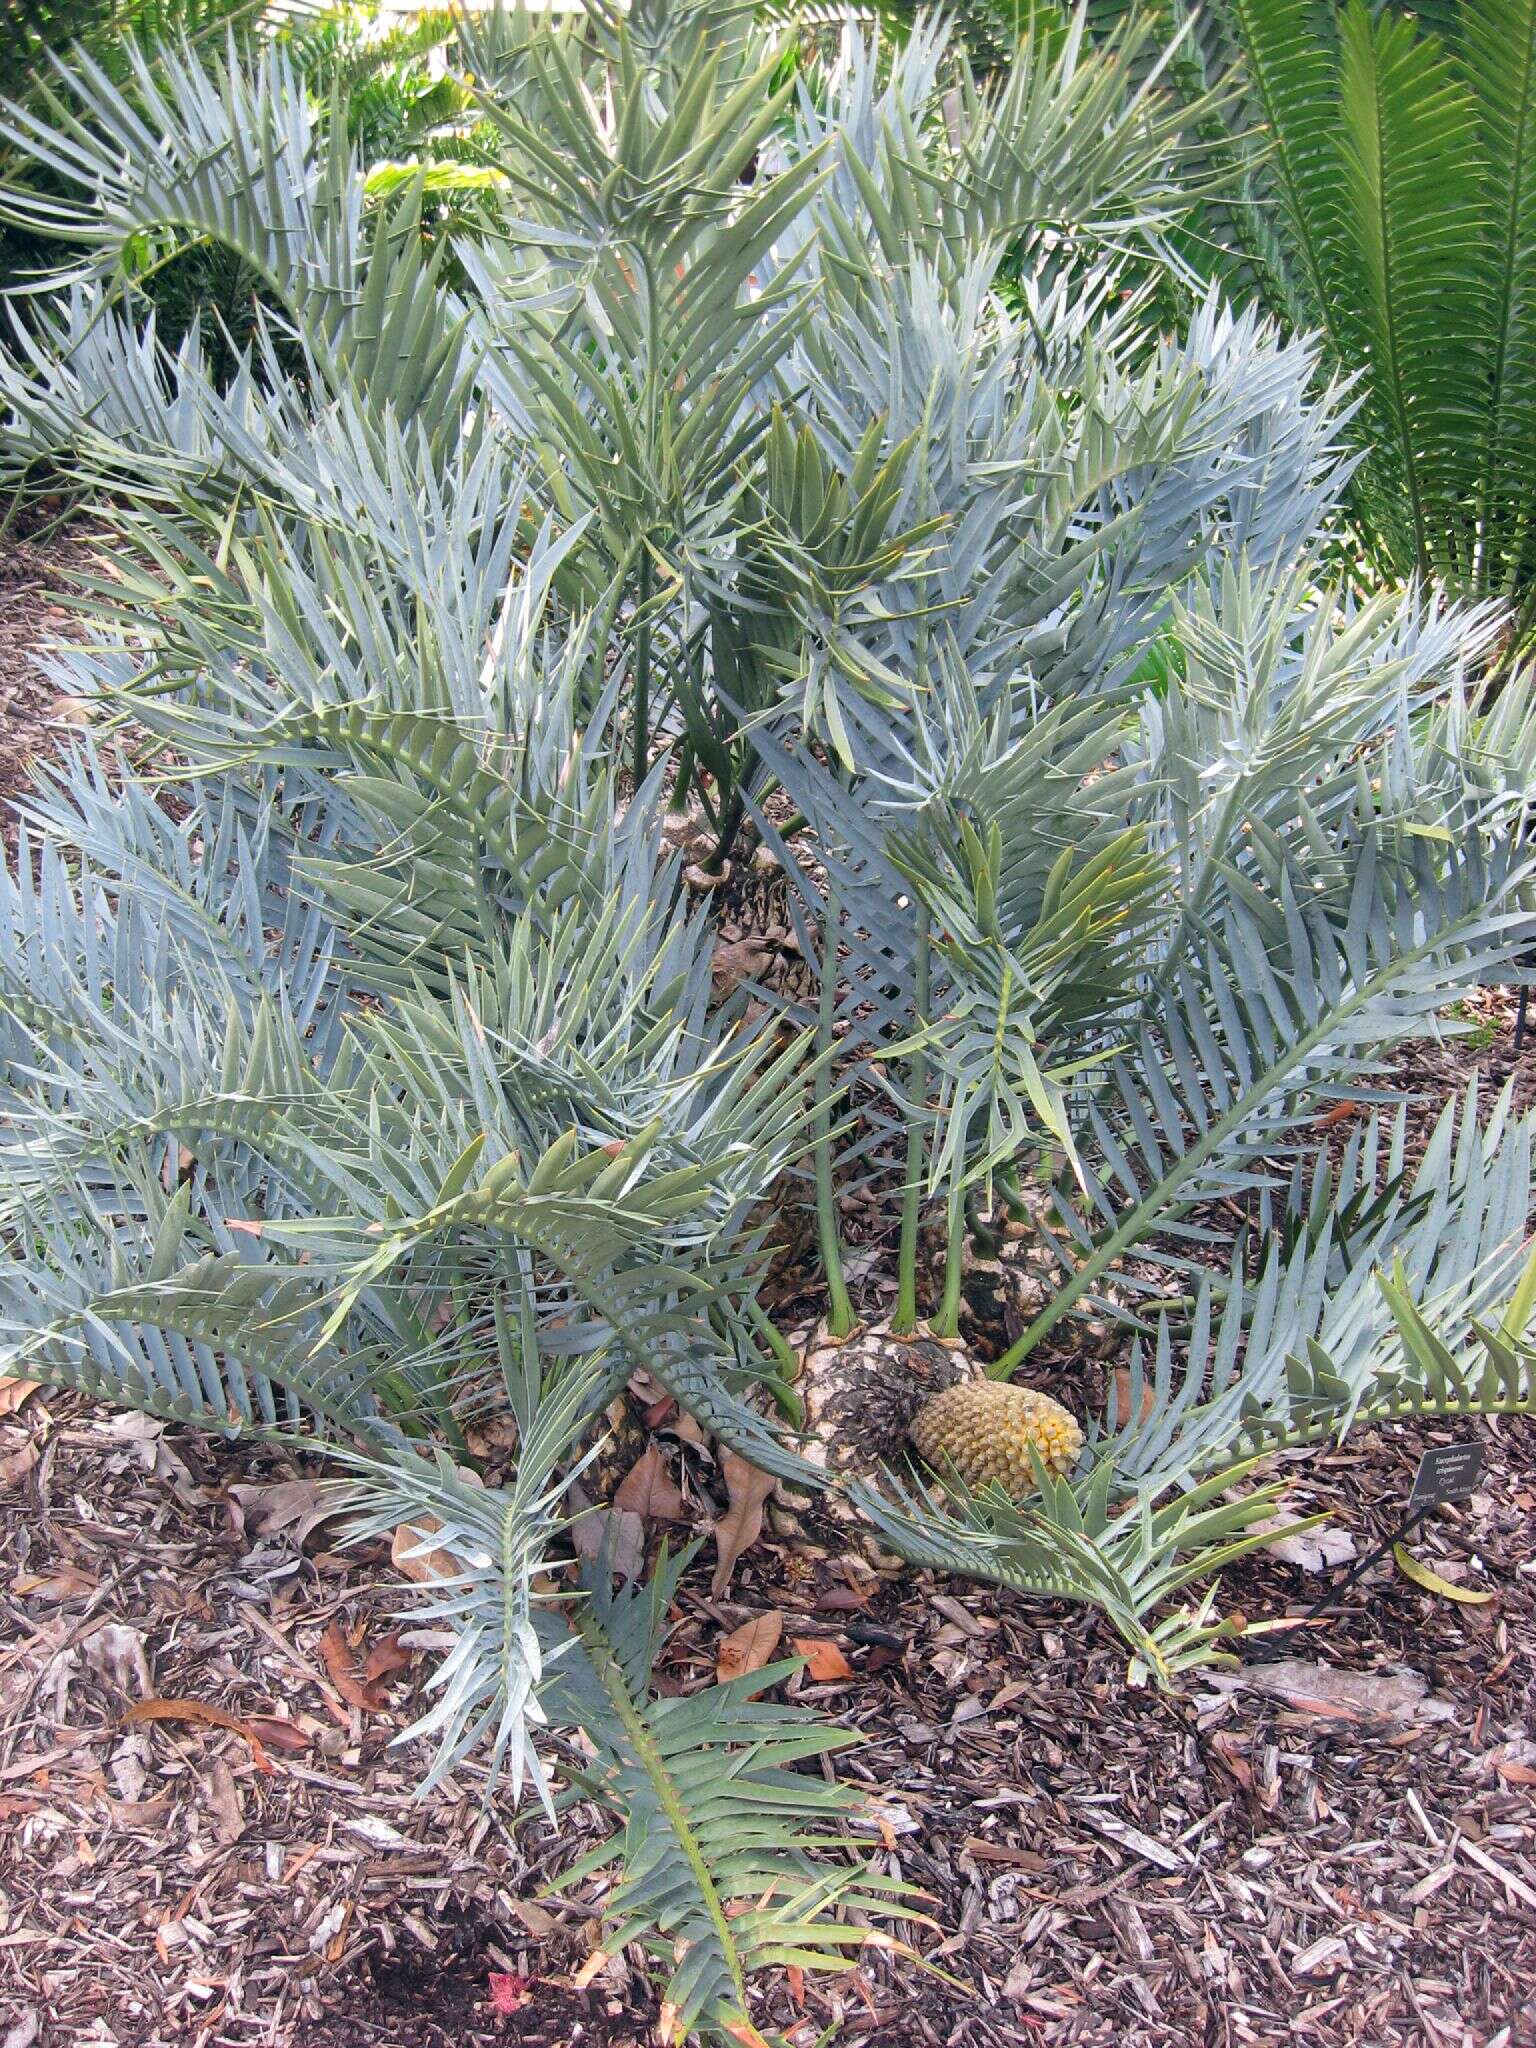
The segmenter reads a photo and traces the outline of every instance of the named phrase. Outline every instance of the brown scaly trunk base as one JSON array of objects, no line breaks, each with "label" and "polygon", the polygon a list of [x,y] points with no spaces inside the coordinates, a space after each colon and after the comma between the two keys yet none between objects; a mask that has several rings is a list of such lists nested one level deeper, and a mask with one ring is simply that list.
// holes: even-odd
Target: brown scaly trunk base
[{"label": "brown scaly trunk base", "polygon": [[[906,1455],[911,1422],[926,1402],[944,1388],[982,1377],[982,1368],[961,1341],[936,1339],[921,1327],[909,1336],[894,1335],[888,1321],[859,1326],[847,1339],[832,1338],[823,1322],[803,1337],[801,1371],[795,1385],[806,1411],[801,1453],[835,1480],[874,1477],[883,1463],[897,1463]],[[776,1521],[786,1535],[822,1527],[883,1573],[907,1570],[903,1561],[882,1550],[875,1534],[837,1489],[818,1495],[781,1491],[781,1506]]]},{"label": "brown scaly trunk base", "polygon": [[983,1252],[967,1231],[961,1243],[963,1318],[986,1356],[995,1356],[1014,1342],[1045,1308],[1061,1283],[1060,1270],[1047,1248],[1046,1228],[1052,1205],[1050,1190],[1035,1181],[1025,1181],[1016,1193],[1024,1206],[1022,1215],[998,1206],[986,1225],[996,1248]]},{"label": "brown scaly trunk base", "polygon": [[[1062,1286],[1063,1273],[1031,1224],[996,1218],[993,1227],[1001,1241],[996,1256],[986,1256],[967,1239],[962,1247],[963,1321],[986,1356],[995,1356],[1008,1347],[1045,1311]],[[1084,1358],[1108,1358],[1123,1340],[1120,1327],[1103,1315],[1076,1314],[1068,1325],[1074,1349]],[[1121,1298],[1108,1282],[1102,1291],[1112,1298]]]}]

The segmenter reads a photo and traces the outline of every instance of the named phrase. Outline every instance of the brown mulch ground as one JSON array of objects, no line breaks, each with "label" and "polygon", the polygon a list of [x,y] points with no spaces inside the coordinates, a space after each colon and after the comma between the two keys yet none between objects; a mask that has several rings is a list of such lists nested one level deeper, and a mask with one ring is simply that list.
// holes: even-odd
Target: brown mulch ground
[{"label": "brown mulch ground", "polygon": [[[706,1571],[686,1581],[664,1682],[708,1684],[722,1635],[775,1606],[789,1635],[830,1637],[854,1675],[800,1694],[866,1737],[836,1765],[879,1799],[878,1861],[925,1894],[914,1940],[931,1969],[879,1953],[852,1978],[776,1989],[761,2017],[807,2048],[835,2021],[850,2048],[1002,2048],[1002,2044],[1427,2044],[1432,2048],[1536,2048],[1536,1423],[1503,1422],[1364,1434],[1338,1455],[1282,1461],[1297,1514],[1327,1505],[1363,1555],[1387,1534],[1424,1444],[1476,1432],[1490,1455],[1478,1494],[1413,1540],[1420,1556],[1493,1600],[1465,1606],[1415,1587],[1387,1561],[1281,1663],[1192,1677],[1174,1698],[1127,1687],[1125,1653],[1095,1616],[921,1575],[878,1585],[838,1554],[771,1537],[743,1558],[727,1600],[709,1600]],[[627,1958],[592,1973],[597,1890],[556,1900],[543,1888],[591,1836],[584,1808],[552,1828],[534,1811],[485,1804],[471,1770],[418,1803],[423,1752],[389,1743],[421,1707],[431,1657],[413,1654],[383,1547],[339,1553],[334,1523],[308,1526],[309,1476],[275,1458],[38,1393],[0,1420],[0,2048],[479,2048],[639,2048],[655,2038],[651,1993]],[[26,547],[0,577],[0,782],[47,736],[48,703],[21,654],[56,627],[56,556]],[[1256,1619],[1301,1611],[1326,1578],[1270,1556],[1229,1573],[1221,1604]],[[1489,997],[1484,1070],[1531,1098],[1536,1060],[1513,1061],[1508,1001]],[[1426,1089],[1460,1086],[1471,1058],[1464,1047],[1417,1058]],[[684,1485],[701,1524],[720,1501],[712,1469],[691,1450]],[[178,1703],[176,1718],[132,1719],[146,1697]]]},{"label": "brown mulch ground", "polygon": [[[840,1766],[877,1793],[888,1836],[880,1861],[927,1894],[918,1946],[954,1983],[881,1955],[850,1984],[807,1984],[802,2015],[783,2003],[775,2016],[807,2045],[840,2010],[848,2044],[1253,2042],[1536,2043],[1535,1564],[1536,1424],[1483,1425],[1492,1462],[1478,1495],[1416,1546],[1444,1572],[1495,1593],[1489,1606],[1463,1607],[1415,1588],[1387,1563],[1283,1664],[1192,1680],[1177,1698],[1126,1688],[1124,1653],[1091,1615],[914,1576],[849,1611],[850,1578],[840,1559],[769,1542],[748,1555],[725,1602],[690,1580],[665,1668],[668,1683],[709,1683],[721,1635],[774,1605],[788,1610],[786,1633],[830,1635],[855,1675],[801,1693],[867,1738]],[[622,1962],[587,1982],[595,1895],[538,1896],[584,1837],[581,1812],[560,1826],[483,1802],[468,1771],[423,1805],[412,1798],[423,1756],[387,1747],[418,1699],[426,1658],[372,1682],[377,1708],[343,1697],[401,1648],[384,1554],[337,1554],[333,1528],[286,1520],[308,1503],[268,1453],[234,1453],[146,1422],[36,1395],[0,1428],[0,2008],[11,2043],[217,2048],[428,2048],[506,2042],[640,2048],[654,2017],[642,1976]],[[1421,1444],[1418,1433],[1364,1436],[1339,1456],[1295,1464],[1295,1506],[1330,1505],[1364,1551],[1389,1525]],[[1255,1617],[1300,1609],[1321,1581],[1272,1559],[1229,1574],[1223,1598]],[[205,1703],[240,1725],[124,1720],[143,1697]]]},{"label": "brown mulch ground", "polygon": [[[8,802],[26,788],[30,763],[37,754],[57,744],[61,718],[56,691],[39,670],[37,649],[70,635],[75,621],[60,603],[70,565],[84,560],[85,543],[75,531],[43,532],[30,539],[14,520],[9,531],[0,535],[0,810],[6,843],[13,843],[14,825]],[[0,517],[8,509],[0,500]]]}]

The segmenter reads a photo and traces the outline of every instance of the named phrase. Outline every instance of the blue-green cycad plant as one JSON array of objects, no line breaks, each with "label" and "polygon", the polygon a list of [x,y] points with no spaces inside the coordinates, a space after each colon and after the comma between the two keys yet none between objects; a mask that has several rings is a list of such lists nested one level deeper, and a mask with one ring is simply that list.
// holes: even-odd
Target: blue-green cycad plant
[{"label": "blue-green cycad plant", "polygon": [[[736,1688],[653,1701],[647,1683],[678,1573],[616,1595],[603,1552],[578,1590],[560,1564],[605,1411],[643,1370],[723,1445],[802,1490],[826,1484],[909,1555],[1100,1606],[1158,1678],[1213,1650],[1224,1624],[1177,1596],[1260,1532],[1263,1489],[1228,1498],[1258,1454],[1378,1415],[1533,1405],[1528,1294],[1514,1289],[1530,1172],[1528,1122],[1469,1098],[1414,1164],[1384,1054],[1531,942],[1535,859],[1524,836],[1536,732],[1524,681],[1479,711],[1466,684],[1497,623],[1394,597],[1354,606],[1327,584],[1326,527],[1347,478],[1337,402],[1309,399],[1314,355],[1211,301],[1176,338],[1149,324],[1140,285],[1182,209],[1181,116],[1117,54],[1054,33],[985,87],[929,23],[885,55],[855,34],[835,62],[777,90],[778,49],[727,0],[654,0],[572,22],[496,15],[464,31],[507,212],[455,248],[452,290],[408,188],[382,209],[284,53],[162,64],[153,151],[95,72],[60,81],[61,127],[8,118],[66,194],[4,193],[4,210],[62,241],[73,296],[0,366],[9,474],[67,459],[105,496],[103,561],[80,595],[93,632],[56,666],[102,720],[30,797],[0,910],[3,1368],[233,1435],[262,1432],[327,1449],[457,1634],[425,1712],[441,1775],[481,1756],[513,1783],[573,1787],[617,1819],[613,1933],[657,1955],[671,2030],[763,2039],[752,1968],[849,1959],[867,1931],[835,1911],[857,1874],[830,1846],[845,1802],[787,1769],[829,1746],[825,1730]],[[1089,1425],[1082,1463],[1025,1499],[942,1497],[850,1410],[831,1459],[822,1375],[878,1324],[889,1382],[919,1340],[964,1370],[970,1237],[1018,1264],[1017,1334],[974,1345],[976,1366],[1009,1376],[1107,1321],[1126,1334],[1135,1422]],[[164,350],[128,289],[138,250],[201,237],[260,267],[270,312],[217,386],[195,341]],[[832,1315],[804,1367],[757,1297],[781,1211],[813,1194]],[[725,991],[714,942],[719,908],[796,922],[810,992]],[[889,1256],[855,1304],[841,1267],[838,1202],[861,1183],[887,1203]],[[476,1464],[487,1417],[517,1439],[510,1478]],[[1325,1121],[1340,1100],[1372,1104],[1336,1162]],[[580,1725],[597,1754],[545,1741]]]},{"label": "blue-green cycad plant", "polygon": [[[1464,672],[1491,640],[1493,620],[1434,614],[1396,594],[1359,607],[1326,584],[1318,522],[1350,474],[1332,443],[1333,409],[1307,402],[1311,353],[1211,312],[1196,320],[1187,349],[1148,358],[1135,394],[1136,419],[1156,423],[1162,405],[1187,433],[1178,462],[1094,474],[1071,516],[1079,541],[1039,545],[1052,505],[1020,488],[994,523],[980,490],[953,499],[952,526],[975,544],[883,595],[869,666],[922,679],[899,706],[855,691],[817,749],[790,724],[761,740],[785,789],[814,827],[817,870],[798,864],[807,925],[821,932],[821,1039],[862,1056],[844,1067],[870,1104],[840,1150],[829,1098],[815,1148],[821,1228],[833,1299],[805,1395],[814,1416],[847,1407],[848,1359],[873,1342],[894,1374],[893,1343],[959,1336],[970,1238],[1001,1246],[1017,1324],[986,1369],[1010,1378],[1106,1317],[1129,1337],[1134,1423],[1091,1434],[1082,1469],[1024,1504],[960,1492],[936,1521],[908,1482],[853,1487],[859,1504],[907,1556],[1102,1606],[1134,1647],[1136,1668],[1165,1678],[1229,1632],[1202,1613],[1153,1620],[1176,1587],[1260,1542],[1271,1493],[1224,1499],[1263,1452],[1375,1417],[1487,1404],[1527,1411],[1534,1391],[1522,1313],[1500,1320],[1527,1234],[1531,1129],[1501,1101],[1480,1127],[1473,1093],[1414,1168],[1385,1056],[1396,1039],[1434,1027],[1451,986],[1516,960],[1530,921],[1531,865],[1519,831],[1533,759],[1529,699],[1473,717]],[[890,1326],[860,1333],[840,1273],[834,1181],[880,1175],[903,1210]],[[980,481],[1032,480],[1026,447],[966,440]],[[1340,1100],[1372,1107],[1335,1173],[1326,1135]],[[1049,413],[1056,477],[1074,474],[1073,413]],[[1034,561],[1066,564],[1049,612],[1030,602]],[[924,1206],[942,1218],[928,1301],[921,1301]],[[1433,1365],[1403,1307],[1416,1296],[1437,1334]],[[932,444],[947,456],[959,438],[936,404]]]}]

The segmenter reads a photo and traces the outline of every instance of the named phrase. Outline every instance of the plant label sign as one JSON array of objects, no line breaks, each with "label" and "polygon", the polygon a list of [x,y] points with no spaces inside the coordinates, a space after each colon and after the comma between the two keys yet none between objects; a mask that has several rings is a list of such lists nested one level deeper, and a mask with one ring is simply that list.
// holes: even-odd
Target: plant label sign
[{"label": "plant label sign", "polygon": [[1476,1489],[1484,1469],[1484,1449],[1480,1440],[1472,1440],[1435,1447],[1425,1452],[1419,1464],[1407,1502],[1406,1514],[1415,1519],[1443,1503],[1464,1500]]}]

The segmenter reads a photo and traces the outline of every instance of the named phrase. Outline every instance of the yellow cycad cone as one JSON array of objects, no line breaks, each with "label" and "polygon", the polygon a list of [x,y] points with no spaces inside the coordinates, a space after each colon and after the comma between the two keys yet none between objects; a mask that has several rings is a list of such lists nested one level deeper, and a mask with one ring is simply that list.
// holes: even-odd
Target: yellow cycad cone
[{"label": "yellow cycad cone", "polygon": [[983,1379],[954,1385],[938,1393],[921,1408],[911,1426],[911,1440],[922,1457],[940,1473],[954,1473],[973,1491],[993,1481],[1018,1500],[1035,1490],[1035,1474],[1030,1455],[1031,1444],[1049,1471],[1060,1476],[1072,1468],[1085,1442],[1078,1421],[1066,1408],[1042,1392],[1000,1381]]}]

